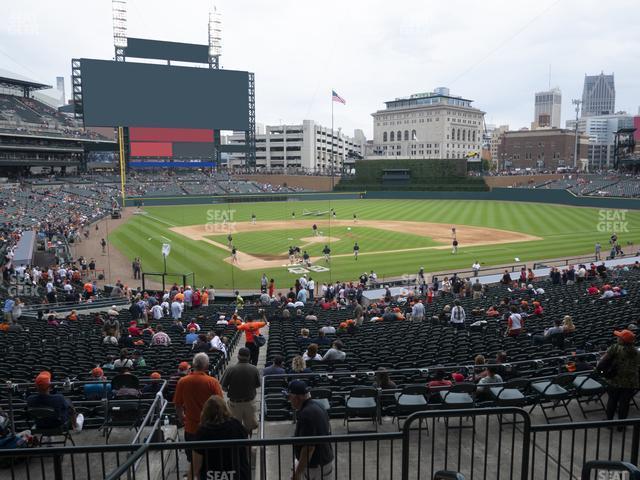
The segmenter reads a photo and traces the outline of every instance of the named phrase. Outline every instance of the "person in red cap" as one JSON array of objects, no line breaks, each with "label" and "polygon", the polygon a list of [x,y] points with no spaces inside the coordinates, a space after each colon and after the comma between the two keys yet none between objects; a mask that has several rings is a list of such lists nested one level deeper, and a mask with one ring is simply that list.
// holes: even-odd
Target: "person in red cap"
[{"label": "person in red cap", "polygon": [[602,372],[607,379],[608,387],[608,398],[606,409],[607,419],[612,420],[617,410],[618,420],[627,418],[631,399],[640,386],[639,372],[640,364],[640,354],[634,345],[636,337],[632,331],[626,330],[614,331],[614,334],[617,338],[617,343],[611,346],[599,361],[597,369]]},{"label": "person in red cap", "polygon": [[41,371],[35,378],[35,386],[37,393],[32,394],[27,397],[27,408],[52,408],[56,413],[56,418],[46,419],[41,420],[38,424],[38,428],[55,428],[62,425],[70,428],[75,425],[76,412],[71,402],[61,394],[54,394],[50,393],[51,381],[51,373],[46,371]]},{"label": "person in red cap", "polygon": [[87,400],[95,400],[104,399],[106,390],[106,396],[110,398],[111,392],[111,384],[104,375],[103,369],[99,367],[96,367],[91,370],[91,376],[90,381],[96,383],[87,383],[84,387],[84,395]]}]

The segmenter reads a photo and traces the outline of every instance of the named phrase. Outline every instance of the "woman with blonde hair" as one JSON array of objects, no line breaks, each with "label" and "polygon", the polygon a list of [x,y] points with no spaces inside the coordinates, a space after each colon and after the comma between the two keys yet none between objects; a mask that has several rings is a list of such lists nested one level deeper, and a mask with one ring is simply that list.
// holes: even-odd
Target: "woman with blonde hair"
[{"label": "woman with blonde hair", "polygon": [[[247,448],[242,446],[232,446],[234,447],[194,449],[192,453],[192,463],[189,469],[188,476],[189,480],[217,478],[232,478],[240,480],[250,480],[250,471]],[[202,408],[200,423],[194,441],[208,441],[246,439],[248,435],[238,419],[233,418],[223,398],[214,395],[207,400]],[[231,472],[235,472],[232,476]]]},{"label": "woman with blonde hair", "polygon": [[302,356],[298,355],[294,357],[293,356],[291,367],[291,373],[310,373],[311,371],[310,369],[306,367],[306,363]]},{"label": "woman with blonde hair", "polygon": [[564,334],[565,333],[571,333],[575,331],[576,329],[575,325],[574,325],[572,317],[568,315],[564,315],[562,326]]}]

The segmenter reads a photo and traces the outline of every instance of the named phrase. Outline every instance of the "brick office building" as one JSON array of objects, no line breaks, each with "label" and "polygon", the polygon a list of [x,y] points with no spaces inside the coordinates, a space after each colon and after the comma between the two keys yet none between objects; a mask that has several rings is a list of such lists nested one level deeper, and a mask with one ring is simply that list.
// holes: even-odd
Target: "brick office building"
[{"label": "brick office building", "polygon": [[[555,171],[559,167],[573,167],[574,161],[575,132],[567,129],[541,129],[537,130],[508,131],[502,134],[498,149],[498,166],[500,170],[507,170],[517,168],[529,168],[539,170]],[[581,165],[581,160],[587,159],[588,149],[588,136],[579,133],[578,169]]]}]

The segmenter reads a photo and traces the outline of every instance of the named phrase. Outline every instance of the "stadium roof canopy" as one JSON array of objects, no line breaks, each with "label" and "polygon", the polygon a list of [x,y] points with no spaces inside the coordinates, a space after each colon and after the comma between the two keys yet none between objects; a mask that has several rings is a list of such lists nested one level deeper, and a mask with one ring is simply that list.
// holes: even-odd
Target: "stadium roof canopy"
[{"label": "stadium roof canopy", "polygon": [[28,78],[0,68],[0,87],[17,87],[26,88],[32,90],[50,89],[52,86],[41,83]]}]

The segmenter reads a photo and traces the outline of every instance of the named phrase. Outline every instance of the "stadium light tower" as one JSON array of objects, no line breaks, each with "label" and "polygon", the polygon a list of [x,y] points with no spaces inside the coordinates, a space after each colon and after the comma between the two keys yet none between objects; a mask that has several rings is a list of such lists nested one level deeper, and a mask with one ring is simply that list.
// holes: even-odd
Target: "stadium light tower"
[{"label": "stadium light tower", "polygon": [[220,66],[219,61],[222,51],[222,23],[221,16],[214,2],[212,2],[210,12],[209,10],[208,39],[209,50],[208,52],[210,68],[218,69]]},{"label": "stadium light tower", "polygon": [[578,160],[579,147],[578,136],[578,126],[579,118],[580,106],[582,102],[580,99],[573,99],[571,104],[575,105],[576,116],[575,133],[574,156],[574,164],[573,166],[574,170],[577,170]]},{"label": "stadium light tower", "polygon": [[124,61],[125,54],[124,50],[127,46],[127,0],[112,0],[112,9],[113,31],[115,54],[115,61]]}]

